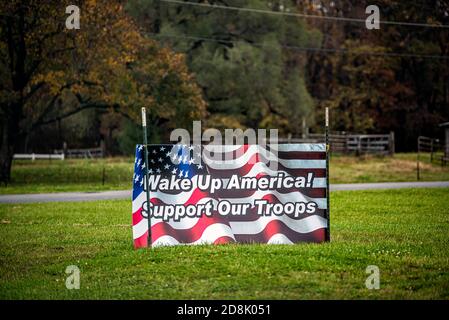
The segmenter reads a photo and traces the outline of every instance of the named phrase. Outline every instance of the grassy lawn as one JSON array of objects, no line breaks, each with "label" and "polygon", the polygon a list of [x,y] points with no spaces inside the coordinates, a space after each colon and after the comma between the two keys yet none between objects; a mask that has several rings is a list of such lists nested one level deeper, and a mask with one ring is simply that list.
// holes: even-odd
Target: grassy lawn
[{"label": "grassy lawn", "polygon": [[[390,157],[378,157],[370,156],[362,157],[334,156],[331,158],[330,169],[331,183],[354,183],[377,182],[417,181],[417,175],[416,171],[417,165],[417,153],[400,153]],[[445,181],[449,180],[449,165],[443,167],[439,162],[435,160],[431,163],[429,154],[422,154],[420,157],[420,180],[425,181]]]},{"label": "grassy lawn", "polygon": [[[56,160],[27,161],[15,161],[13,165],[12,182],[8,187],[0,186],[0,194],[31,193],[53,192],[84,191],[88,192],[104,190],[113,190],[130,189],[133,170],[133,158],[108,158],[104,159],[76,159],[61,161]],[[403,181],[416,181],[416,154],[412,153],[397,154],[393,157],[363,157],[359,158],[347,156],[331,156],[331,183],[351,183],[374,182]],[[428,155],[422,157],[421,168],[421,180],[429,181],[449,180],[449,166],[443,167],[435,162],[431,164]],[[104,184],[103,181],[103,169],[104,171]]]},{"label": "grassy lawn", "polygon": [[119,158],[91,159],[70,159],[62,161],[58,160],[42,160],[33,162],[24,160],[14,161],[12,172],[12,183],[8,186],[0,186],[0,194],[32,193],[83,191],[89,192],[94,191],[131,189],[132,185],[131,183],[133,172],[133,158]]},{"label": "grassy lawn", "polygon": [[[131,237],[131,203],[127,201],[0,205],[0,299],[22,298],[71,299],[119,299],[123,298],[140,299],[316,299],[449,299],[449,189],[408,189],[389,191],[332,192],[331,243],[287,245],[237,245],[170,247],[133,251]],[[81,290],[67,290],[65,286],[65,267],[76,264],[81,270]],[[365,286],[367,265],[377,265],[380,269],[380,290],[368,290]]]}]

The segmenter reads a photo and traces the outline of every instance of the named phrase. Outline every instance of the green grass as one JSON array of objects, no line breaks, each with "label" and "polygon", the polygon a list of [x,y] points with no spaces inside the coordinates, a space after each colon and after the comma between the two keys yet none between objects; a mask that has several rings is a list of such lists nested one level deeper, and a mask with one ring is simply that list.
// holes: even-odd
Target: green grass
[{"label": "green grass", "polygon": [[[8,187],[0,186],[0,194],[34,193],[57,192],[82,191],[88,192],[106,190],[117,190],[130,189],[132,186],[131,182],[133,173],[133,158],[118,158],[92,159],[71,159],[62,161],[58,160],[22,161],[14,161],[12,172],[12,182]],[[103,171],[104,173],[104,184],[103,181]]]},{"label": "green grass", "polygon": [[[88,192],[104,190],[111,190],[130,189],[132,176],[133,164],[133,158],[109,158],[105,159],[84,159],[60,161],[56,160],[27,161],[14,161],[12,175],[12,182],[8,187],[0,186],[0,194],[34,193],[53,192],[83,191]],[[405,154],[397,154],[393,157],[363,157],[359,158],[347,156],[332,156],[330,165],[331,171],[331,183],[349,183],[403,181],[416,181],[416,154],[409,153]],[[436,162],[430,164],[429,155],[423,155],[421,166],[421,180],[429,181],[449,180],[449,166],[443,167]],[[105,173],[103,182],[103,167]]]},{"label": "green grass", "polygon": [[[331,199],[332,211],[332,242],[323,244],[272,245],[238,245],[167,247],[151,249],[133,250],[131,238],[131,205],[129,201],[0,205],[0,299],[123,299],[310,299],[449,299],[449,188],[436,189],[406,189],[390,191],[368,191],[334,192]],[[67,290],[65,286],[65,267],[76,264],[81,270],[81,290]],[[367,265],[377,265],[380,269],[380,290],[368,290],[365,286]]]},{"label": "green grass", "polygon": [[[417,181],[417,153],[397,153],[393,157],[385,156],[387,157],[365,156],[361,157],[339,156],[338,155],[331,157],[330,170],[330,178],[331,183],[358,183],[381,182],[394,182]],[[445,181],[449,180],[449,166],[444,167],[436,160],[430,163],[430,154],[422,154],[420,157],[420,180],[425,181]]]}]

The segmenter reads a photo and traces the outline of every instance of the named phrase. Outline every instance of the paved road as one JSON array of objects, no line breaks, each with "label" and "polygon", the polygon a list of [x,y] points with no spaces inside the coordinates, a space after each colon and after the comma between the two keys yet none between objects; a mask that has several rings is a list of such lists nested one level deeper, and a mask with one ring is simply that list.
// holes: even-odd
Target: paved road
[{"label": "paved road", "polygon": [[88,201],[101,200],[124,199],[131,199],[131,190],[120,190],[118,191],[87,192],[75,192],[53,193],[29,194],[0,195],[0,203],[24,203],[47,202],[55,202]]},{"label": "paved road", "polygon": [[[49,193],[35,194],[0,195],[0,203],[24,203],[47,202],[87,201],[100,200],[125,199],[131,199],[131,190],[121,190],[120,191],[86,192]],[[331,191],[363,190],[380,189],[418,188],[449,187],[449,181],[439,182],[406,182],[372,183],[344,184],[334,184],[330,186]]]}]

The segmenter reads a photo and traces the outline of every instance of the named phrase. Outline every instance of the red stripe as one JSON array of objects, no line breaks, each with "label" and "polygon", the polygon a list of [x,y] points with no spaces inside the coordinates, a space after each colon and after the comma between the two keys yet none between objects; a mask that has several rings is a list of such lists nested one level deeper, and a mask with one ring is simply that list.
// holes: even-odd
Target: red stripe
[{"label": "red stripe", "polygon": [[221,237],[217,238],[214,242],[214,244],[221,244],[234,243],[236,242],[233,238],[226,236]]},{"label": "red stripe", "polygon": [[143,235],[138,238],[134,239],[134,248],[143,248],[148,246],[148,231],[146,231]]},{"label": "red stripe", "polygon": [[142,210],[142,208],[139,209],[135,212],[132,214],[132,222],[133,226],[139,223],[143,218],[141,214]]},{"label": "red stripe", "polygon": [[202,216],[192,228],[186,229],[176,229],[171,226],[165,222],[159,222],[152,226],[151,230],[152,242],[154,242],[159,238],[165,235],[168,235],[174,238],[178,241],[182,243],[189,243],[194,242],[200,239],[205,229],[209,226],[216,223],[224,224],[230,226],[226,218],[217,216],[213,217]]}]

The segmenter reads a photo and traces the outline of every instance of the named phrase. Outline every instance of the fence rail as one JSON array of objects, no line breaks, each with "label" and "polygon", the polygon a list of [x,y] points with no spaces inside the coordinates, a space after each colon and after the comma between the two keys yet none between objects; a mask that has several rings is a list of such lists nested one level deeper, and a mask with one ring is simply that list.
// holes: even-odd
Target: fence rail
[{"label": "fence rail", "polygon": [[433,153],[439,151],[443,151],[443,145],[440,141],[439,139],[436,139],[423,136],[419,136],[417,141],[418,143],[418,151],[425,152]]},{"label": "fence rail", "polygon": [[58,153],[64,153],[66,158],[103,158],[104,156],[103,148],[100,147],[98,148],[74,149],[56,150],[53,152]]},{"label": "fence rail", "polygon": [[432,138],[423,136],[419,136],[417,140],[417,163],[416,167],[417,175],[417,180],[420,180],[421,176],[420,163],[420,159],[422,159],[424,154],[428,154],[430,157],[430,161],[431,163],[435,161],[441,161],[441,165],[446,165],[448,160],[444,154],[444,146],[439,139]]},{"label": "fence rail", "polygon": [[30,154],[14,154],[13,157],[14,160],[33,160],[31,161],[40,160],[50,160],[54,159],[59,160],[64,160],[65,158],[64,153],[58,154],[38,154],[32,153]]},{"label": "fence rail", "polygon": [[[386,155],[393,155],[395,150],[394,133],[386,134],[356,134],[334,133],[329,135],[330,149],[331,153],[353,153],[357,155],[367,154]],[[324,142],[325,138],[324,134],[313,133],[307,135],[303,138],[280,138],[278,143],[313,143]]]}]

